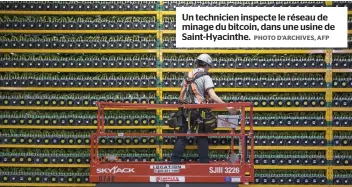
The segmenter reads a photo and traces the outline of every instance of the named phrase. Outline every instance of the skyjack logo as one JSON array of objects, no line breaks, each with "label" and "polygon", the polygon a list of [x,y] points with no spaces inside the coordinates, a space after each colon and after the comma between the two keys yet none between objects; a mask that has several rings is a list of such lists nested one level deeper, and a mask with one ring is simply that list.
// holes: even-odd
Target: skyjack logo
[{"label": "skyjack logo", "polygon": [[150,176],[150,182],[185,182],[185,177],[183,176]]},{"label": "skyjack logo", "polygon": [[99,174],[109,174],[124,173],[135,173],[134,168],[120,168],[117,166],[112,167],[114,168],[97,168],[96,172]]}]

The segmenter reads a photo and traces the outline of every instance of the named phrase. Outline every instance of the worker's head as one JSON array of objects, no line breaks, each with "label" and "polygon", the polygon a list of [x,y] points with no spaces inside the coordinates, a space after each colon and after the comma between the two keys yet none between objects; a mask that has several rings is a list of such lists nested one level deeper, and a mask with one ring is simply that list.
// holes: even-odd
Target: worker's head
[{"label": "worker's head", "polygon": [[197,59],[197,67],[200,68],[204,68],[204,69],[207,73],[209,69],[211,67],[213,67],[212,58],[207,54],[202,54],[198,56]]}]

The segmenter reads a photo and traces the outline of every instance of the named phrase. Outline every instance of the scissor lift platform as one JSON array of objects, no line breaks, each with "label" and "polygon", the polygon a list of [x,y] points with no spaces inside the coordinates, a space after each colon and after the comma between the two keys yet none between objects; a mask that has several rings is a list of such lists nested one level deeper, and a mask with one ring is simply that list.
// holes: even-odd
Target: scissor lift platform
[{"label": "scissor lift platform", "polygon": [[220,183],[222,184],[216,183],[99,183],[95,186],[98,187],[212,187],[216,186],[223,187],[238,187],[238,184],[232,183]]},{"label": "scissor lift platform", "polygon": [[[253,163],[254,159],[253,120],[253,107],[251,103],[204,104],[196,104],[182,105],[184,109],[199,108],[208,108],[215,109],[219,108],[232,107],[241,109],[240,133],[237,133],[233,130],[227,134],[210,133],[206,134],[168,133],[155,133],[151,134],[141,133],[107,133],[104,129],[104,109],[109,108],[131,109],[140,110],[149,110],[161,108],[179,108],[181,105],[149,104],[128,104],[120,103],[98,102],[98,127],[97,132],[91,134],[91,152],[90,175],[90,182],[96,182],[100,186],[121,186],[126,187],[131,186],[135,187],[140,186],[147,187],[148,185],[153,186],[173,187],[180,186],[214,186],[214,184],[222,186],[236,186],[235,184],[243,183],[247,184],[254,181],[254,167]],[[99,159],[98,155],[99,141],[99,137],[108,137],[111,136],[115,137],[142,136],[162,137],[167,136],[230,136],[233,140],[236,136],[239,140],[239,154],[242,155],[238,159],[226,161],[205,163],[187,162],[183,162],[180,164],[173,164],[166,162],[128,162],[113,160],[108,161]],[[246,134],[245,127],[245,110],[249,106],[250,118],[249,133]],[[233,153],[235,149],[234,141],[231,141],[230,151]],[[248,152],[246,138],[250,138],[250,152]]]}]

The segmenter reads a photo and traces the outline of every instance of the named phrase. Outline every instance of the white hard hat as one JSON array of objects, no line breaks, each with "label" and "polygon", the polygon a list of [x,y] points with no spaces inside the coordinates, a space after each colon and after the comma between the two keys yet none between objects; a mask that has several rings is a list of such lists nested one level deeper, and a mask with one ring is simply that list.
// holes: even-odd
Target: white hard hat
[{"label": "white hard hat", "polygon": [[202,61],[206,63],[211,66],[213,66],[212,59],[208,54],[202,54],[198,56],[197,59],[198,60]]}]

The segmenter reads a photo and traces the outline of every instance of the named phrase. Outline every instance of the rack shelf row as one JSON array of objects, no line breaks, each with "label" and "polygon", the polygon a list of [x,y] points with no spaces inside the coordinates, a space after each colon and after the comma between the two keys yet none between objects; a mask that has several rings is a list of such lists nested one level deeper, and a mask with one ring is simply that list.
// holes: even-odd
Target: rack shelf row
[{"label": "rack shelf row", "polygon": [[94,87],[90,88],[86,88],[82,87],[83,88],[77,87],[68,88],[60,87],[0,87],[0,90],[13,91],[156,91],[159,89],[156,87],[145,88],[141,87],[123,87],[105,88],[98,88]]},{"label": "rack shelf row", "polygon": [[[31,126],[23,125],[2,125],[1,124],[0,129],[83,129],[87,130],[88,129],[97,129],[97,126],[41,126],[33,125],[35,126],[29,125]],[[126,130],[135,129],[156,129],[160,126],[106,126],[103,128],[108,129],[128,129]]]},{"label": "rack shelf row", "polygon": [[[106,49],[102,50],[88,49],[0,49],[0,53],[127,53],[131,54],[138,53],[155,53],[159,52],[164,53],[198,53],[219,54],[217,53],[226,54],[322,54],[326,52],[325,50],[304,50],[300,49],[294,50],[296,49],[288,50],[290,49],[284,50],[275,49],[267,50],[259,50],[261,49],[253,50],[249,49],[247,50],[237,49],[239,50],[234,49],[230,49],[226,50],[222,49],[212,49],[214,50],[206,49],[159,49],[161,50],[153,49]],[[349,50],[340,50],[347,52]]]},{"label": "rack shelf row", "polygon": [[0,72],[100,72],[102,73],[111,72],[156,72],[159,70],[156,68],[0,68]]},{"label": "rack shelf row", "polygon": [[[218,92],[326,92],[326,89],[324,88],[215,88],[215,91]],[[181,88],[173,87],[165,87],[160,89],[162,90],[160,91],[177,92],[181,91]]]},{"label": "rack shelf row", "polygon": [[[0,68],[0,72],[159,72],[158,68]],[[283,72],[288,73],[323,73],[327,72],[327,69],[258,69],[251,69],[219,68],[215,68],[208,71],[214,73],[279,73]],[[191,70],[190,68],[160,68],[160,72],[187,72]],[[340,70],[335,71],[338,72],[351,72],[351,69],[346,69]]]},{"label": "rack shelf row", "polygon": [[[159,49],[161,50],[153,49],[106,49],[102,50],[88,49],[0,49],[0,53],[130,53],[128,54],[135,53],[155,53],[159,52],[164,53],[200,53],[217,54],[221,53],[222,54],[323,54],[327,52],[326,50],[322,50],[316,49],[317,50],[289,49],[284,50],[276,49],[266,49],[268,50],[260,49],[230,49],[226,50],[222,49],[212,49],[214,50],[208,49]],[[333,50],[332,53],[336,53],[341,54],[346,53],[352,53],[352,49],[348,49],[344,50]]]},{"label": "rack shelf row", "polygon": [[0,167],[29,167],[27,168],[34,167],[43,167],[60,168],[89,168],[90,165],[88,164],[14,164],[0,163]]},{"label": "rack shelf row", "polygon": [[[155,53],[159,52],[164,53],[183,53],[187,54],[194,53],[222,54],[323,54],[327,51],[316,49],[317,50],[291,49],[226,49],[212,49],[214,50],[206,49],[159,49],[161,50],[155,49],[101,49],[103,50],[95,49],[0,49],[0,53],[126,53],[130,54],[135,53]],[[352,49],[348,49],[344,50],[333,50],[332,53],[336,53],[341,54],[346,53],[352,53]]]},{"label": "rack shelf row", "polygon": [[[0,90],[7,91],[11,90],[12,91],[155,91],[159,90],[162,91],[175,92],[179,92],[181,88],[166,87],[162,88],[154,87],[147,88],[141,87],[126,87],[102,88],[72,87],[73,88],[59,87],[0,87]],[[326,92],[326,88],[216,88],[215,91],[218,92]],[[333,89],[333,92],[350,92],[352,89],[347,89],[344,88],[340,89]]]},{"label": "rack shelf row", "polygon": [[[1,12],[0,10],[0,14],[9,15],[156,15],[160,13],[162,11],[15,11],[9,10],[11,11],[3,10]],[[171,12],[166,12],[162,14],[168,15],[172,15]]]},{"label": "rack shelf row", "polygon": [[[215,91],[218,92],[326,92],[329,91],[325,88],[216,88]],[[334,92],[352,92],[352,88],[331,88],[331,91]],[[161,88],[161,91],[178,92],[179,92],[181,88],[167,87],[163,87],[165,88]],[[1,91],[1,87],[0,89]]]},{"label": "rack shelf row", "polygon": [[[1,124],[0,129],[97,129],[97,126],[51,126],[47,125],[47,126],[25,125],[2,125]],[[254,127],[253,129],[256,131],[274,131],[272,130],[279,131],[324,131],[328,130],[329,127],[316,127],[306,126],[304,127],[300,126],[296,127],[276,126],[268,126],[264,127]],[[160,126],[108,126],[103,127],[106,129],[156,129],[160,127]],[[333,131],[352,131],[352,128],[346,127],[331,127]],[[229,131],[232,129],[228,128],[217,128],[216,131]],[[172,130],[174,129],[167,127],[169,126],[161,126],[163,130]],[[246,127],[246,130],[249,130],[249,127]],[[239,130],[240,128],[236,129]],[[275,129],[272,128],[275,127]]]},{"label": "rack shelf row", "polygon": [[[79,149],[90,148],[90,145],[41,145],[13,144],[2,144],[1,143],[0,148],[36,148],[51,149],[49,148],[56,149],[56,148]],[[257,150],[326,150],[329,148],[326,146],[255,146],[254,149]],[[159,148],[166,149],[173,149],[174,145],[99,145],[99,148],[107,149],[108,148],[130,149],[134,149],[138,148],[141,149],[146,148],[155,149],[161,147]],[[211,150],[226,150],[230,149],[230,146],[209,146],[210,151]],[[344,146],[339,147],[335,146],[332,150],[352,150],[352,146]],[[197,149],[197,145],[191,145],[186,147],[186,149]],[[234,146],[235,149],[238,149],[238,146]],[[250,147],[247,148],[250,149]]]},{"label": "rack shelf row", "polygon": [[[108,49],[104,50],[86,49],[0,49],[0,53],[71,53],[75,54],[84,53],[93,53],[116,54],[125,54],[148,53],[155,53],[159,52],[164,53],[197,53],[220,54],[321,54],[325,53],[324,50],[266,50],[226,50],[211,50],[193,49],[187,50],[179,49],[181,50],[167,49],[163,49],[159,50],[153,49]],[[346,54],[352,53],[352,50],[334,50],[333,53]],[[352,70],[341,69],[343,70],[335,70],[333,71],[338,72],[345,71],[349,72]]]},{"label": "rack shelf row", "polygon": [[[96,110],[99,108],[95,107],[39,107],[19,106],[0,106],[0,110]],[[328,107],[256,107],[255,106],[254,111],[293,111],[291,112],[298,111],[296,112],[311,111],[320,112],[327,111]],[[352,111],[352,108],[346,108],[333,108],[334,111]],[[114,108],[104,109],[107,110],[134,110],[134,109]],[[164,108],[160,110],[171,110],[169,111],[177,110],[177,108]],[[149,110],[154,110],[156,109],[150,108],[146,109]],[[224,110],[213,110],[216,111],[226,111]],[[250,109],[246,109],[246,111],[249,110]]]},{"label": "rack shelf row", "polygon": [[[176,11],[12,11],[2,10],[1,12],[0,10],[0,14],[13,15],[159,15],[157,14],[166,15],[176,15]],[[352,11],[348,11],[348,14],[352,14]]]},{"label": "rack shelf row", "polygon": [[[213,68],[215,69],[210,69],[209,72],[216,73],[278,73],[282,72],[289,73],[323,73],[327,72],[327,69],[258,69],[239,69],[231,68]],[[191,68],[161,68],[161,71],[164,72],[187,72],[191,71]],[[1,72],[1,68],[0,70]]]},{"label": "rack shelf row", "polygon": [[[0,87],[0,90],[7,91],[11,90],[12,91],[156,91],[160,89],[156,87],[145,88],[143,87],[126,87],[120,88],[122,87],[106,88],[93,88],[81,87],[83,88],[77,87],[68,88],[62,87]],[[328,89],[322,88],[216,88],[215,92],[326,92],[327,90]],[[352,88],[332,88],[331,91],[334,92],[352,92]],[[161,91],[176,92],[180,91],[180,88],[166,87],[162,88],[160,88]]]},{"label": "rack shelf row", "polygon": [[[176,11],[165,11],[161,10],[155,11],[20,11],[6,10],[2,10],[1,9],[0,14],[15,15],[155,15],[159,14],[164,15],[176,15]],[[329,1],[326,1],[326,6],[331,6],[331,2],[330,4]],[[352,11],[348,11],[348,14],[352,14]]]},{"label": "rack shelf row", "polygon": [[352,71],[352,69],[332,69],[331,71],[335,73],[351,73]]}]

